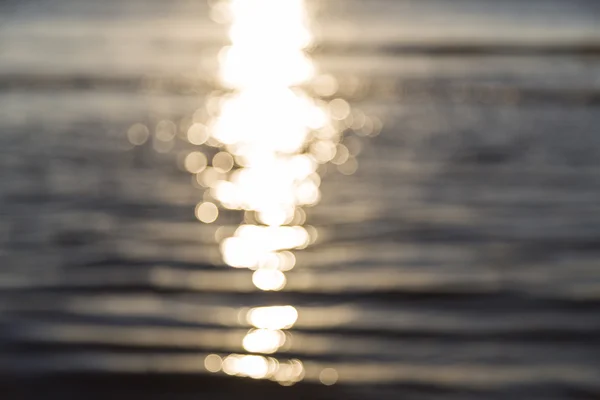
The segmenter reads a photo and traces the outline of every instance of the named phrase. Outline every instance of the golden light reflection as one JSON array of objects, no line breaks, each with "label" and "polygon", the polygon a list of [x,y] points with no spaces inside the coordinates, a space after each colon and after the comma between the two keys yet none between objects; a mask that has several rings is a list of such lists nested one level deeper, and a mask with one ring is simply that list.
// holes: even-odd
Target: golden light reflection
[{"label": "golden light reflection", "polygon": [[190,152],[186,157],[184,161],[184,165],[186,170],[192,173],[200,173],[206,168],[207,164],[207,158],[203,153],[199,152]]},{"label": "golden light reflection", "polygon": [[246,322],[256,328],[249,331],[243,340],[243,348],[249,352],[258,353],[270,354],[275,352],[285,345],[288,338],[282,330],[289,329],[296,323],[298,316],[297,310],[291,306],[274,306],[270,307],[261,307],[248,310],[246,314]]},{"label": "golden light reflection", "polygon": [[[344,145],[341,140],[343,130],[352,127],[366,132],[369,128],[368,117],[351,109],[347,101],[335,97],[341,84],[334,76],[318,73],[307,51],[313,43],[305,0],[221,0],[212,5],[211,17],[217,22],[229,24],[229,44],[219,51],[219,79],[226,91],[215,91],[208,96],[204,109],[197,110],[192,119],[193,123],[187,131],[187,139],[192,145],[214,147],[205,151],[195,151],[186,156],[183,165],[206,190],[204,200],[196,208],[196,216],[201,222],[212,223],[219,217],[219,208],[242,211],[244,223],[234,230],[218,228],[215,234],[224,262],[231,267],[252,270],[252,282],[257,289],[264,291],[278,291],[284,289],[287,282],[286,273],[296,266],[296,258],[293,252],[307,247],[317,240],[318,232],[314,227],[306,224],[307,216],[304,209],[318,203],[321,199],[319,165],[331,162],[344,174],[353,174],[357,166],[355,155],[360,151],[359,144]],[[304,365],[298,360],[281,361],[259,354],[271,354],[290,346],[291,335],[284,331],[293,327],[299,318],[296,308],[285,305],[242,310],[240,323],[252,325],[241,345],[251,355],[207,356],[205,366],[208,371],[260,379],[271,379],[286,386],[304,379]],[[322,380],[326,384],[333,384],[337,379],[331,371],[324,370]],[[144,132],[139,126],[132,134],[138,142],[143,140]],[[160,135],[166,139],[170,134],[171,125],[163,124]],[[329,100],[314,98],[312,93]]]},{"label": "golden light reflection", "polygon": [[195,145],[202,145],[208,140],[209,136],[207,128],[202,124],[198,123],[194,123],[188,130],[187,135],[189,142]]},{"label": "golden light reflection", "polygon": [[[317,164],[329,161],[334,155],[338,136],[331,122],[328,105],[310,97],[299,87],[314,78],[315,68],[305,51],[313,42],[307,22],[306,7],[303,0],[230,0],[217,4],[219,19],[230,22],[229,37],[232,43],[219,53],[220,77],[223,85],[233,90],[230,94],[211,99],[209,113],[214,117],[207,122],[208,134],[223,150],[213,158],[213,168],[228,175],[219,180],[208,168],[199,180],[203,186],[212,188],[211,194],[224,207],[253,213],[251,220],[263,225],[244,225],[221,243],[222,258],[231,267],[256,269],[252,281],[260,290],[282,290],[286,280],[283,272],[294,268],[295,259],[289,250],[307,247],[308,235],[302,227],[306,217],[301,207],[316,204],[320,198]],[[323,91],[331,91],[331,87],[336,85],[332,76],[319,79]],[[318,130],[329,132],[326,139],[311,145]]]},{"label": "golden light reflection", "polygon": [[296,226],[273,226],[241,225],[235,232],[234,236],[224,239],[221,244],[221,249],[224,261],[229,265],[236,268],[260,269],[267,271],[287,271],[293,268],[296,258],[288,251],[282,251],[305,247],[310,241],[310,235],[304,227]]},{"label": "golden light reflection", "polygon": [[245,355],[229,355],[223,362],[223,370],[226,374],[231,375],[244,376],[259,379],[268,377],[270,369],[269,366],[269,362],[267,358],[261,356]]},{"label": "golden light reflection", "polygon": [[215,354],[211,354],[206,357],[204,363],[207,370],[214,373],[219,372],[222,368],[223,361],[221,357],[220,356]]},{"label": "golden light reflection", "polygon": [[247,355],[231,354],[224,359],[222,365],[222,369],[226,374],[235,376],[248,377],[255,379],[270,379],[278,382],[284,385],[289,385],[302,380],[305,373],[304,365],[298,360],[290,360],[286,362],[280,362],[274,358],[256,355]]},{"label": "golden light reflection", "polygon": [[293,306],[274,306],[272,307],[262,307],[249,310],[246,316],[247,322],[257,328],[277,330],[291,328],[296,322],[298,318],[298,312]]},{"label": "golden light reflection", "polygon": [[311,44],[312,38],[306,23],[306,12],[304,0],[231,0],[227,3],[230,20],[229,37],[232,45],[224,48],[220,53],[221,74],[224,84],[235,89],[245,89],[256,88],[260,90],[267,88],[279,89],[298,85],[305,82],[313,76],[314,66],[303,51]]},{"label": "golden light reflection", "polygon": [[285,286],[287,282],[285,275],[281,271],[260,269],[253,273],[252,277],[252,281],[255,286],[259,289],[265,291],[278,291],[282,290]]},{"label": "golden light reflection", "polygon": [[197,205],[196,210],[196,217],[201,221],[208,224],[213,222],[217,219],[218,215],[218,209],[216,205],[212,203],[208,202],[204,202]]},{"label": "golden light reflection", "polygon": [[272,354],[285,344],[286,340],[286,336],[281,330],[261,329],[253,329],[243,338],[243,348],[249,352],[256,353]]}]

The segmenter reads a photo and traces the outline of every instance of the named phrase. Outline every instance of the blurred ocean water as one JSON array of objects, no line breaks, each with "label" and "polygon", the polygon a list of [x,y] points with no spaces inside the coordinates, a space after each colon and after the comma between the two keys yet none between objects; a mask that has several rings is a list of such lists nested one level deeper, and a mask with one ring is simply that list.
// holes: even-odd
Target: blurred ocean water
[{"label": "blurred ocean water", "polygon": [[[344,141],[359,165],[355,172],[345,176],[331,164],[321,172],[321,202],[306,210],[306,222],[319,233],[313,245],[293,253],[297,262],[281,292],[261,292],[252,283],[252,271],[224,266],[217,239],[241,223],[240,212],[222,210],[215,224],[198,223],[193,210],[204,194],[180,162],[194,148],[178,135],[165,143],[156,139],[155,128],[161,121],[173,121],[180,129],[197,109],[204,107],[217,85],[215,55],[226,42],[226,27],[214,23],[205,1],[0,1],[0,344],[0,372],[7,376],[79,371],[140,373],[147,371],[210,374],[209,355],[247,354],[245,339],[254,324],[249,311],[264,307],[291,305],[298,314],[274,357],[302,362],[304,381],[337,385],[345,397],[380,398],[427,393],[463,398],[589,398],[600,395],[600,266],[600,140],[598,136],[600,87],[600,4],[593,1],[328,1],[308,3],[317,44],[308,52],[319,70],[339,80],[339,95],[350,103],[357,119],[368,115],[384,122],[380,134],[371,138],[349,128]],[[137,147],[128,142],[127,130],[137,122],[149,127],[151,139]]]}]

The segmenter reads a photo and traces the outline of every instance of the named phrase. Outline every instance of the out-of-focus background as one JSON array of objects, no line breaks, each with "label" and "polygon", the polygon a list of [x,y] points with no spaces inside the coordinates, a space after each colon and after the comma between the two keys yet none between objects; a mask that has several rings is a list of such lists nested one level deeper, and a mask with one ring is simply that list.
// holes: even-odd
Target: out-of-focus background
[{"label": "out-of-focus background", "polygon": [[592,0],[421,0],[249,0],[245,1],[159,0],[1,0],[0,7],[0,386],[3,398],[213,398],[424,399],[599,399],[600,395],[600,3]]}]

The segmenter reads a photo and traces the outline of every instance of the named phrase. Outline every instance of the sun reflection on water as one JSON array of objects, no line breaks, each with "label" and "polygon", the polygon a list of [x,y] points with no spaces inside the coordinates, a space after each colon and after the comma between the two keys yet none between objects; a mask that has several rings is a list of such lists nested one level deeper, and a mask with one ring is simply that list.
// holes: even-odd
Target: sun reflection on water
[{"label": "sun reflection on water", "polygon": [[[213,5],[212,15],[216,21],[229,24],[229,44],[219,52],[219,79],[226,90],[212,94],[207,101],[204,119],[196,118],[186,134],[190,144],[216,148],[217,153],[194,151],[184,159],[184,168],[196,175],[197,183],[206,188],[209,195],[196,209],[196,218],[205,223],[214,223],[219,216],[218,207],[243,212],[245,222],[228,235],[217,235],[223,260],[229,267],[253,270],[252,281],[256,288],[263,291],[278,291],[284,289],[287,282],[286,273],[295,267],[296,259],[293,252],[307,247],[317,239],[316,229],[307,225],[305,209],[320,201],[320,165],[331,162],[351,174],[356,165],[353,152],[341,142],[341,132],[351,124],[352,110],[346,101],[339,98],[328,101],[313,97],[308,92],[327,97],[334,96],[339,85],[334,77],[318,73],[307,52],[313,44],[305,0],[222,0]],[[290,345],[291,335],[285,331],[295,326],[299,312],[291,305],[253,308],[246,313],[244,321],[253,327],[243,339],[242,346],[250,355],[233,354],[228,356],[209,355],[204,363],[208,371],[260,379],[271,379],[283,384],[292,384],[303,379],[305,372],[300,360],[282,361],[266,356]],[[131,134],[140,142],[143,135],[136,132]],[[364,123],[364,115],[358,117],[358,123]]]},{"label": "sun reflection on water", "polygon": [[[337,86],[332,76],[316,77],[316,70],[306,51],[313,43],[304,0],[229,0],[217,3],[219,21],[228,21],[230,44],[219,52],[219,78],[228,93],[213,97],[207,106],[212,117],[202,125],[197,123],[187,132],[191,143],[207,143],[221,150],[214,156],[210,167],[206,162],[206,157],[193,153],[184,161],[189,172],[197,173],[200,185],[210,188],[210,194],[223,208],[244,211],[250,223],[240,226],[232,236],[224,239],[220,247],[224,262],[234,268],[246,268],[254,270],[252,281],[259,290],[282,290],[286,283],[285,272],[294,268],[296,259],[291,251],[304,248],[311,243],[311,236],[303,226],[306,216],[302,208],[314,205],[320,200],[320,187],[319,165],[334,160],[339,147],[340,131],[336,123],[351,111],[343,99],[335,99],[328,103],[310,96],[302,87],[313,81],[321,82],[319,87],[331,88]],[[199,220],[213,223],[214,210],[203,203]]]},{"label": "sun reflection on water", "polygon": [[[238,212],[242,222],[238,225],[222,224],[210,234],[218,244],[222,261],[232,268],[249,270],[249,278],[256,289],[270,292],[284,290],[297,261],[294,253],[316,243],[320,232],[311,224],[306,210],[321,200],[321,177],[334,168],[343,175],[352,175],[358,168],[357,156],[362,150],[361,136],[376,136],[381,129],[381,122],[352,107],[343,97],[359,93],[360,83],[356,77],[339,78],[319,72],[309,55],[315,40],[311,34],[306,0],[210,0],[212,20],[229,25],[229,44],[220,50],[218,56],[218,89],[208,95],[203,107],[176,123],[167,119],[146,125],[137,122],[124,132],[130,149],[142,158],[146,148],[168,154],[182,138],[193,151],[178,155],[178,167],[192,174],[193,187],[204,190],[203,200],[196,205],[193,215],[204,224],[218,223]],[[205,371],[258,379],[270,379],[284,385],[291,385],[304,379],[306,371],[303,363],[298,359],[278,360],[270,355],[298,349],[293,347],[291,330],[299,319],[298,310],[289,304],[238,310],[238,325],[250,328],[238,346],[248,354],[209,354],[204,361]],[[316,374],[308,367],[309,377],[326,385],[334,385],[339,379],[336,369],[326,368]],[[159,281],[178,279],[176,275],[165,271]],[[352,136],[342,134],[352,131]]]}]

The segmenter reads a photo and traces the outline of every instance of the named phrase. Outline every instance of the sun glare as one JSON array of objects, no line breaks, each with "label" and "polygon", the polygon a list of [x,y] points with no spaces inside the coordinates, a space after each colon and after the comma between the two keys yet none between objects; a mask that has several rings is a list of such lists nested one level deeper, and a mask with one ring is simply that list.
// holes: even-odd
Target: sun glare
[{"label": "sun glare", "polygon": [[[331,162],[339,167],[356,162],[348,148],[340,143],[343,129],[348,126],[352,111],[346,100],[333,98],[339,86],[334,76],[319,74],[307,52],[313,44],[305,0],[223,0],[214,4],[211,15],[215,21],[228,24],[229,44],[220,51],[218,57],[218,78],[224,90],[213,93],[207,100],[206,109],[197,112],[186,135],[191,144],[216,148],[190,153],[183,161],[184,168],[195,175],[197,183],[208,191],[209,196],[195,208],[197,219],[208,224],[218,221],[219,209],[238,210],[244,214],[244,222],[233,232],[217,235],[223,260],[229,267],[252,270],[252,282],[259,291],[282,291],[287,283],[286,273],[296,266],[296,258],[293,252],[311,245],[318,236],[315,227],[305,225],[307,217],[304,209],[318,203],[321,197],[319,165]],[[271,379],[284,384],[292,384],[304,378],[304,365],[296,359],[285,362],[256,354],[272,354],[290,346],[291,335],[284,331],[293,327],[298,319],[298,311],[290,305],[252,308],[241,321],[253,327],[243,339],[242,346],[250,355],[208,356],[205,364],[207,371],[261,379]],[[132,142],[143,142],[145,135],[139,127],[131,131]],[[328,102],[312,95],[328,97]]]},{"label": "sun glare", "polygon": [[[222,239],[220,247],[224,262],[232,267],[254,269],[252,281],[258,289],[268,291],[284,289],[286,282],[284,272],[291,270],[297,261],[291,251],[304,248],[310,243],[310,236],[302,225],[307,217],[302,208],[312,206],[320,200],[318,165],[335,159],[340,135],[335,119],[344,113],[347,103],[340,99],[330,104],[310,96],[304,87],[315,80],[321,82],[320,86],[337,86],[332,76],[316,79],[316,69],[307,52],[313,41],[309,27],[306,6],[303,0],[231,0],[218,3],[218,19],[229,23],[229,44],[219,52],[219,80],[229,91],[217,99],[211,98],[210,118],[205,125],[195,124],[188,134],[191,142],[212,144],[220,149],[209,167],[201,153],[192,153],[185,161],[187,170],[198,173],[198,182],[211,190],[211,195],[223,208],[244,211],[254,223],[240,226],[232,237]],[[207,212],[198,219],[207,222],[213,220],[214,213]]]}]

